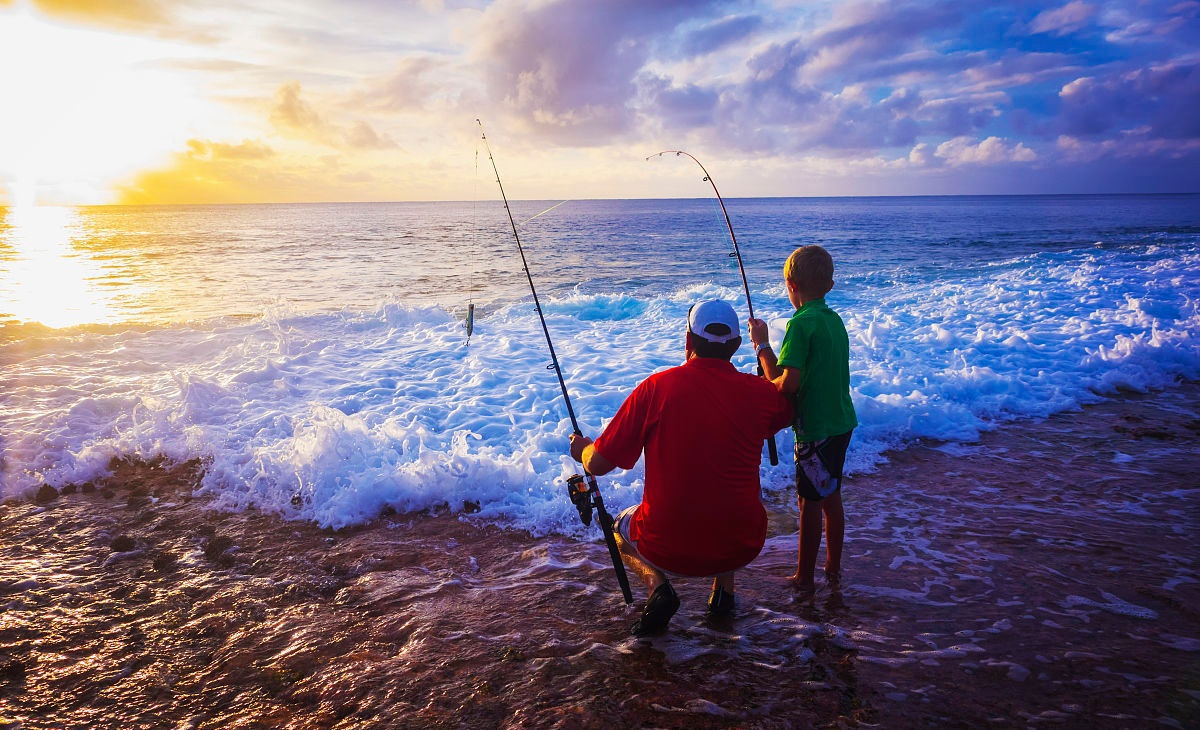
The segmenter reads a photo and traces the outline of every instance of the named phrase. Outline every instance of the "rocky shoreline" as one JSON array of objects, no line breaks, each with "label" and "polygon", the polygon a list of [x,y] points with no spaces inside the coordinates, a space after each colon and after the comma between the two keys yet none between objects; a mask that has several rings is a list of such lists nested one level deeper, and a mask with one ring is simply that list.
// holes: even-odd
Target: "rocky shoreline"
[{"label": "rocky shoreline", "polygon": [[111,478],[0,506],[0,728],[609,728],[974,727],[985,726],[1188,727],[1200,722],[1200,632],[1198,555],[1200,386],[1191,383],[1152,395],[1130,394],[1043,421],[1013,423],[970,445],[919,445],[893,455],[876,473],[853,478],[845,494],[850,525],[844,588],[799,598],[779,582],[794,562],[794,506],[775,504],[768,549],[739,579],[740,615],[727,625],[704,620],[705,581],[682,581],[683,607],[667,637],[640,643],[626,634],[640,604],[623,608],[602,546],[506,530],[450,515],[388,515],[369,525],[335,532],[257,512],[222,513],[192,494],[199,467],[115,462]]}]

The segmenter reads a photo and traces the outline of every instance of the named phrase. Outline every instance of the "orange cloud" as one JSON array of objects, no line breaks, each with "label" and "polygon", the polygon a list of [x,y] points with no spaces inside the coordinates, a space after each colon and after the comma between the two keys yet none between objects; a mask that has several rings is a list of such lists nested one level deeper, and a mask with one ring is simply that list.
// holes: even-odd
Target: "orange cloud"
[{"label": "orange cloud", "polygon": [[130,182],[118,188],[119,204],[264,202],[276,199],[287,186],[288,176],[263,163],[275,157],[274,151],[263,143],[251,140],[236,144],[190,139],[186,150],[176,154],[168,168],[140,173]]},{"label": "orange cloud", "polygon": [[[103,0],[33,0],[34,7],[46,16],[75,23],[122,31],[131,31],[161,37],[183,39],[195,42],[212,42],[220,38],[215,27],[204,28],[176,17],[170,10],[171,4],[156,0],[121,0],[107,2]],[[0,0],[0,8],[13,3]]]}]

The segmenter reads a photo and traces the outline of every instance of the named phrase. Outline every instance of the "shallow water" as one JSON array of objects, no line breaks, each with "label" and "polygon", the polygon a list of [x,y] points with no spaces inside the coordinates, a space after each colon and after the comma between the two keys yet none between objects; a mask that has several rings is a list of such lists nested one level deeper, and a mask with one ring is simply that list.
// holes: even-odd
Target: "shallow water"
[{"label": "shallow water", "polygon": [[[0,309],[10,321],[0,332],[0,494],[11,496],[100,478],[113,457],[204,462],[202,489],[227,508],[257,507],[335,527],[368,521],[386,504],[401,511],[479,503],[482,518],[543,534],[581,534],[560,482],[576,468],[565,455],[568,421],[500,209],[491,203],[103,208],[7,212],[0,236]],[[1200,376],[1200,195],[729,201],[749,266],[757,308],[779,337],[787,311],[778,265],[797,243],[823,242],[839,261],[838,286],[830,296],[852,336],[852,392],[860,420],[850,464],[853,473],[871,469],[885,453],[927,437],[969,442],[1000,424],[1074,408],[1128,388],[1146,391]],[[713,201],[573,201],[530,223],[525,234],[544,306],[584,430],[597,434],[637,381],[680,360],[684,312],[699,298],[723,297],[742,306],[736,269],[731,266]],[[606,500],[618,510],[639,499],[641,468],[604,480]],[[469,347],[460,317],[470,297],[482,306]],[[769,490],[783,490],[792,479],[787,463],[762,474]],[[519,217],[531,216],[551,203],[515,203]],[[41,318],[57,328],[17,323]],[[736,363],[750,369],[748,347]]]},{"label": "shallow water", "polygon": [[772,507],[772,538],[762,556],[738,576],[739,613],[731,623],[712,625],[701,617],[708,586],[698,579],[677,582],[684,604],[667,636],[641,643],[626,634],[640,604],[623,608],[603,545],[509,531],[455,515],[389,514],[369,525],[335,532],[253,511],[213,512],[210,501],[189,496],[197,474],[122,463],[98,491],[62,495],[42,506],[9,502],[0,517],[0,686],[5,719],[28,727],[219,728],[807,727],[1191,727],[1200,716],[1200,689],[1194,669],[1200,646],[1200,565],[1196,564],[1200,495],[1195,469],[1200,422],[1200,389],[1193,383],[1152,396],[1128,395],[1077,411],[986,434],[974,445],[927,443],[895,455],[884,470],[848,480],[845,496],[849,528],[842,589],[797,596],[781,582],[795,562],[795,510],[784,500]]}]

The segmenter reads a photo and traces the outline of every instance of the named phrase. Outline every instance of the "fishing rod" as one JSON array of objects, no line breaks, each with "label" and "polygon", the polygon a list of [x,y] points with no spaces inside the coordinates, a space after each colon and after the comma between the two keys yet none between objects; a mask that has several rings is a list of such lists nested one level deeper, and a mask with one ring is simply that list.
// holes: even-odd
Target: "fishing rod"
[{"label": "fishing rod", "polygon": [[[734,249],[731,255],[736,258],[744,289],[750,319],[754,319],[754,312],[747,277],[735,232],[722,197],[713,179],[701,162],[694,155],[682,150],[665,150],[644,158],[648,161],[654,158],[669,154],[688,157],[698,165],[704,174],[703,181],[709,182],[720,205]],[[769,460],[773,466],[778,464],[778,451],[773,433],[767,441]],[[760,363],[757,369],[758,375],[762,376],[764,371]]]},{"label": "fishing rod", "polygon": [[[613,531],[613,519],[606,509],[595,477],[584,468],[584,475],[574,475],[567,480],[568,495],[578,512],[581,520],[585,525],[590,525],[594,508],[609,551],[625,603],[632,604],[633,598],[626,571],[620,556]],[[492,166],[527,278],[552,361],[548,369],[554,370],[559,383],[566,408],[575,434],[582,436],[559,363],[519,236],[518,229],[503,187],[495,160],[489,145],[481,120],[477,119],[482,141]]]}]

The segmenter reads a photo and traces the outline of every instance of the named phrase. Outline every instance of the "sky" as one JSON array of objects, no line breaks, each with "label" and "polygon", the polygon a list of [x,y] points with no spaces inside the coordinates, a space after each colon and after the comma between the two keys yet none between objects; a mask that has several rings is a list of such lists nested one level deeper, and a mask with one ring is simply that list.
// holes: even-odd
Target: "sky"
[{"label": "sky", "polygon": [[55,204],[470,200],[496,197],[475,119],[483,120],[507,189],[513,198],[703,197],[709,192],[693,164],[679,157],[644,158],[663,149],[684,149],[701,158],[726,196],[1200,192],[1200,0],[794,2],[787,0],[237,0],[0,0],[0,202]]}]

